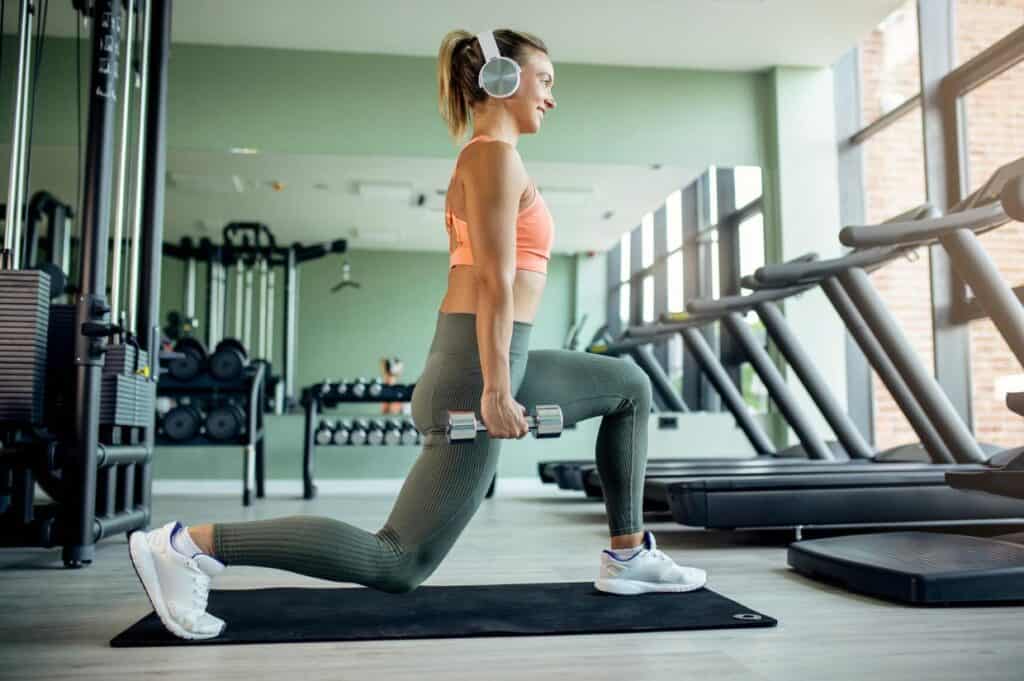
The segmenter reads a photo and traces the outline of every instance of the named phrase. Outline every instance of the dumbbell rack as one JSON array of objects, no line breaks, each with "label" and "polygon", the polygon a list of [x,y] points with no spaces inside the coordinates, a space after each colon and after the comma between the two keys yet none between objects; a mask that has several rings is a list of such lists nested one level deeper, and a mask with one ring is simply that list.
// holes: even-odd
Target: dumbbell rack
[{"label": "dumbbell rack", "polygon": [[359,397],[347,389],[344,394],[338,394],[337,385],[353,385],[345,382],[331,384],[325,380],[302,389],[300,399],[305,411],[305,433],[302,470],[304,499],[313,499],[316,495],[316,487],[314,482],[315,448],[319,446],[316,440],[316,434],[319,417],[324,408],[332,408],[344,403],[364,403],[407,402],[411,401],[414,384],[401,384],[387,385],[378,383],[374,386],[379,393],[371,397],[369,389]]},{"label": "dumbbell rack", "polygon": [[176,441],[161,435],[161,430],[157,430],[157,445],[162,446],[176,446],[243,447],[243,469],[242,473],[243,491],[242,504],[248,507],[251,503],[254,484],[256,497],[265,498],[265,469],[264,386],[266,366],[261,362],[254,362],[245,368],[243,375],[235,381],[220,381],[207,374],[202,374],[189,381],[181,381],[168,374],[163,375],[158,384],[158,395],[162,397],[185,397],[207,399],[228,395],[240,395],[244,400],[244,410],[247,416],[246,432],[240,441],[224,442],[210,438],[201,431],[192,439]]}]

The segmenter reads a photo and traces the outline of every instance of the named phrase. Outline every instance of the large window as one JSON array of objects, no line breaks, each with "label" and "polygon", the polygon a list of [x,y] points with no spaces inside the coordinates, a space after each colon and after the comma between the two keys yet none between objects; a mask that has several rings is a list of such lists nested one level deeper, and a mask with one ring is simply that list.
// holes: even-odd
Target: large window
[{"label": "large window", "polygon": [[[864,182],[865,216],[868,223],[881,222],[925,202],[923,134],[920,108],[916,107],[864,143]],[[893,261],[871,275],[872,281],[923,364],[931,370],[934,355],[929,285],[929,257],[927,248],[920,248],[914,258]],[[916,435],[878,376],[873,374],[872,387],[876,446],[881,449],[913,441]]]},{"label": "large window", "polygon": [[[976,190],[1001,166],[1024,156],[1024,96],[1024,63],[979,86],[962,98],[966,137],[966,172],[968,192]],[[1024,439],[1024,419],[1007,417],[1005,399],[1007,391],[1024,391],[1024,371],[990,319],[984,317],[970,321],[971,373],[971,395],[976,436],[981,440],[1006,447],[1019,446]],[[981,236],[980,240],[1006,280],[1013,286],[1024,285],[1024,223],[1014,222]],[[977,36],[985,29],[997,35],[1004,27],[983,23],[969,29],[973,32],[964,37],[975,43],[984,39]]]},{"label": "large window", "polygon": [[[931,198],[942,209],[964,196],[956,192],[956,178],[967,193],[984,183],[997,167],[1024,155],[1024,48],[1024,0],[957,0],[953,2],[905,2],[860,43],[856,52],[836,64],[840,161],[845,220],[880,223]],[[1024,372],[978,306],[961,294],[945,254],[930,263],[928,249],[920,248],[916,260],[892,262],[871,277],[922,362],[942,369],[937,376],[956,406],[972,414],[978,439],[1003,445],[1017,445],[1024,436],[1024,420],[1010,417],[1004,403],[1005,393],[1024,385]],[[879,448],[913,439],[913,433],[877,379],[869,392],[860,391],[854,378],[850,410],[862,413],[860,400],[873,402],[875,443]],[[1024,285],[1024,225],[1012,224],[983,236],[981,241],[1011,286]],[[921,65],[928,84],[927,99],[921,95]],[[928,293],[943,297],[938,314]],[[942,344],[935,345],[935,331],[941,332]],[[926,174],[925,158],[935,172]]]},{"label": "large window", "polygon": [[896,108],[919,93],[920,89],[917,5],[915,0],[908,0],[881,23],[860,44],[861,119],[865,122],[873,121]]},{"label": "large window", "polygon": [[[765,234],[761,203],[762,177],[760,167],[712,168],[691,184],[669,195],[662,206],[643,216],[638,227],[621,237],[613,255],[618,258],[618,272],[611,276],[609,301],[618,300],[618,316],[622,327],[655,322],[661,312],[684,312],[687,301],[695,298],[739,292],[739,277],[764,264]],[[694,367],[693,379],[683,391],[683,374],[689,364],[681,337],[675,336],[656,346],[656,354],[671,382],[682,392],[690,408],[703,409],[707,386],[692,388],[704,381]],[[735,357],[723,356],[722,360],[744,391],[749,404],[756,409],[764,409],[764,388]],[[706,333],[713,348],[718,345],[714,328]],[[763,335],[755,316],[749,315],[749,322]],[[641,250],[636,269],[633,248]]]}]

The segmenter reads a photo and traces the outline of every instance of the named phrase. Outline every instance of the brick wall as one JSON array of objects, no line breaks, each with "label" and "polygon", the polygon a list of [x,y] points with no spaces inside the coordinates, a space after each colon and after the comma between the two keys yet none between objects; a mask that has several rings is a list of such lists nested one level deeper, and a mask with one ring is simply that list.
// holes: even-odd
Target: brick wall
[{"label": "brick wall", "polygon": [[[866,219],[871,222],[883,220],[925,201],[921,119],[919,108],[864,144]],[[980,185],[1000,165],[1024,154],[1024,66],[1019,66],[967,96],[970,177],[972,189]],[[919,90],[915,2],[908,2],[861,43],[862,121],[868,123]],[[1009,413],[995,384],[1000,378],[1023,373],[988,319],[971,323],[972,395],[976,435],[982,440],[1005,446],[1017,446],[1024,442],[1024,421]],[[931,371],[933,355],[927,252],[922,249],[916,262],[894,262],[871,277],[919,357]],[[961,64],[1024,23],[1024,0],[959,0],[957,7],[957,61]],[[1024,225],[1012,224],[982,238],[1004,275],[1014,285],[1024,284]],[[876,445],[881,448],[917,439],[880,381],[873,379]]]}]

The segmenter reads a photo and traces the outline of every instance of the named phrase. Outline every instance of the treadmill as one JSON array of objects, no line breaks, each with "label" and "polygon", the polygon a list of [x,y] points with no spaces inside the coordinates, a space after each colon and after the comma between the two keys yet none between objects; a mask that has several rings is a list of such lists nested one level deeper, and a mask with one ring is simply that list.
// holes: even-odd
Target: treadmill
[{"label": "treadmill", "polygon": [[[662,458],[648,461],[647,475],[676,475],[690,471],[722,470],[760,470],[767,466],[799,467],[844,462],[853,458],[867,460],[872,452],[835,400],[830,401],[832,420],[842,426],[836,428],[841,443],[826,442],[816,433],[813,425],[800,410],[792,393],[766,351],[740,316],[740,312],[760,304],[782,299],[807,290],[810,286],[802,285],[792,289],[764,291],[741,297],[727,309],[696,315],[688,315],[682,322],[673,317],[670,322],[643,327],[631,327],[621,339],[611,343],[592,346],[590,351],[603,354],[618,355],[641,348],[650,353],[646,345],[678,333],[692,353],[703,374],[707,376],[756,452],[755,456],[744,458],[737,457],[672,459]],[[770,397],[797,433],[801,443],[775,451],[770,439],[747,408],[740,393],[700,332],[700,328],[720,321],[732,336],[765,385]],[[585,486],[585,477],[597,474],[594,459],[582,462],[544,462],[538,467],[543,480],[545,473],[563,489],[588,490],[588,496],[602,496]],[[824,380],[813,370],[816,386],[824,388]]]},{"label": "treadmill", "polygon": [[[920,470],[920,463],[949,463],[954,462],[938,434],[856,310],[846,310],[842,305],[843,299],[833,296],[836,306],[889,388],[894,394],[925,443],[906,444],[876,453],[864,440],[806,354],[780,312],[766,299],[763,291],[753,295],[727,297],[712,301],[693,301],[687,306],[691,312],[701,314],[728,313],[731,329],[743,323],[737,314],[748,309],[755,310],[764,323],[768,333],[801,381],[846,450],[853,453],[848,464],[822,467],[805,460],[802,467],[780,468],[765,466],[737,471],[725,467],[695,471],[689,466],[649,468],[647,475],[646,498],[653,510],[669,508],[669,486],[690,478],[727,477],[737,475],[759,475],[805,473],[861,473],[864,463],[885,464],[889,472]],[[849,259],[847,265],[856,264],[866,269],[874,269],[905,255],[906,247],[891,247],[861,253]],[[803,284],[783,289],[779,299],[802,292],[811,286],[821,284],[798,267],[793,280]],[[592,466],[584,471],[583,488],[588,496],[600,497],[600,480]],[[899,217],[919,217],[930,214],[930,208],[923,207],[906,213]],[[748,289],[761,286],[747,277],[744,284]],[[941,474],[935,473],[934,480],[941,481]]]},{"label": "treadmill", "polygon": [[[1024,602],[1024,533],[986,538],[953,534],[901,532],[852,536],[796,542],[789,547],[788,562],[795,570],[811,577],[839,583],[853,591],[914,604],[955,604],[985,602]],[[1001,168],[985,186],[956,207],[948,216],[921,224],[894,225],[884,230],[873,226],[844,229],[840,236],[844,244],[925,243],[937,240],[948,253],[955,271],[968,284],[1019,362],[1024,367],[1024,308],[979,242],[977,234],[1012,220],[1024,221],[1024,158]],[[950,471],[945,475],[949,484],[964,496],[1024,501],[1024,447],[1005,452],[1005,464],[980,471]],[[1024,417],[1024,393],[1010,393],[1006,401],[1010,411]]]},{"label": "treadmill", "polygon": [[[813,446],[817,436],[792,399],[781,375],[740,316],[750,310],[757,312],[767,332],[824,416],[840,443],[827,443],[834,457],[775,461],[770,456],[743,460],[654,460],[648,464],[645,503],[652,511],[669,509],[669,485],[693,478],[802,473],[860,473],[864,463],[887,464],[889,472],[921,469],[916,465],[898,466],[894,464],[949,463],[954,461],[899,375],[855,311],[843,315],[855,332],[882,377],[907,412],[926,444],[910,443],[876,453],[861,436],[773,303],[800,294],[822,282],[809,277],[799,266],[815,262],[813,258],[806,256],[786,264],[797,267],[793,285],[779,290],[761,286],[747,277],[743,279],[746,288],[763,288],[753,294],[729,296],[713,300],[695,300],[687,306],[690,315],[663,315],[662,322],[683,321],[629,328],[635,342],[657,338],[676,330],[702,344],[704,339],[694,327],[718,319],[752,361],[785,416],[804,443]],[[557,469],[559,485],[566,489],[582,489],[590,498],[602,498],[600,479],[593,461],[568,463]],[[694,354],[718,369],[715,384],[723,394],[734,393],[738,407],[731,410],[749,418],[738,392],[706,344]],[[903,257],[907,247],[889,247],[859,254],[848,262],[873,270],[893,259]],[[933,213],[926,205],[903,214],[894,219],[917,218]],[[941,474],[935,473],[935,480],[941,481]]]},{"label": "treadmill", "polygon": [[[722,314],[687,316],[687,320],[645,327],[632,327],[618,339],[591,343],[587,351],[612,356],[631,355],[652,379],[652,388],[662,384],[672,390],[670,382],[648,346],[654,342],[679,333],[701,371],[709,380],[756,453],[754,457],[745,458],[733,457],[661,458],[648,461],[648,472],[675,470],[679,467],[700,468],[731,466],[792,465],[814,460],[831,461],[848,459],[846,450],[855,451],[859,457],[871,456],[867,446],[862,440],[857,444],[851,435],[844,442],[845,448],[833,442],[824,442],[815,433],[809,421],[800,413],[795,400],[767,353],[742,321],[737,329],[745,354],[765,384],[772,399],[784,414],[791,415],[797,432],[803,436],[801,443],[776,451],[770,438],[747,408],[741,395],[698,329],[722,319]],[[538,463],[538,475],[544,483],[557,483],[562,489],[583,490],[583,477],[597,467],[592,458],[587,460],[543,461]],[[746,302],[752,306],[759,301],[777,300],[805,290],[809,286],[800,286],[791,291],[767,291]],[[808,262],[817,256],[805,255],[790,262]],[[849,421],[846,431],[859,437]],[[838,405],[834,411],[841,415]]]},{"label": "treadmill", "polygon": [[[1024,517],[1024,502],[987,495],[968,495],[947,485],[945,472],[982,472],[989,464],[989,452],[975,441],[930,373],[921,365],[869,280],[865,269],[896,257],[914,247],[903,245],[871,248],[830,260],[796,265],[785,264],[760,268],[754,276],[765,285],[791,286],[799,282],[818,281],[870,359],[871,336],[884,356],[874,357],[876,369],[887,364],[896,371],[882,376],[935,463],[927,464],[899,464],[823,467],[818,474],[778,469],[762,475],[690,475],[673,479],[648,478],[644,489],[653,506],[667,505],[676,521],[685,525],[724,529],[763,527],[795,527],[799,539],[801,527],[819,525],[854,525],[1005,520]],[[905,224],[931,224],[934,220],[926,218]],[[908,501],[908,493],[922,502]],[[1006,460],[997,456],[995,464]]]}]

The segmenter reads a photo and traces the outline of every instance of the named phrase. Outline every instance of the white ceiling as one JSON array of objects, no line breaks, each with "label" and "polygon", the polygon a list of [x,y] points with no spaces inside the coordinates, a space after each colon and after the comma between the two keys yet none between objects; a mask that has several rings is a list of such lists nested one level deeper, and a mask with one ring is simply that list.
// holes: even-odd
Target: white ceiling
[{"label": "white ceiling", "polygon": [[[505,26],[536,33],[548,44],[557,68],[558,62],[726,70],[755,70],[777,65],[829,66],[905,0],[633,0],[626,2],[519,0],[514,3],[481,2],[474,0],[179,0],[174,3],[173,42],[422,56],[435,56],[442,36],[454,27],[474,31]],[[75,17],[68,0],[49,3],[48,35],[75,36]],[[5,31],[14,32],[16,0],[9,0]]]},{"label": "white ceiling", "polygon": [[[443,159],[349,156],[264,154],[241,156],[222,153],[168,150],[165,232],[168,239],[208,236],[218,242],[221,229],[230,221],[260,221],[268,224],[281,242],[302,241],[309,242],[346,238],[353,249],[446,251],[448,246],[442,211],[444,196],[452,168],[452,160]],[[544,194],[556,222],[556,253],[571,253],[608,248],[624,232],[638,225],[643,214],[660,204],[675,189],[690,182],[702,170],[663,165],[656,169],[647,166],[552,163],[530,163],[530,174]],[[43,185],[62,199],[74,203],[76,178],[73,172],[74,148],[37,146],[33,154],[33,188]],[[412,189],[409,201],[363,198],[356,190],[356,182],[394,183],[398,181]],[[0,170],[0,186],[6,187],[6,166]],[[0,158],[8,158],[9,146],[0,145]],[[586,197],[574,196],[579,191],[590,192]]]},{"label": "white ceiling", "polygon": [[[444,33],[458,26],[470,30],[504,26],[532,31],[546,40],[557,68],[558,62],[751,71],[776,65],[829,66],[904,0],[634,0],[628,3],[521,0],[513,5],[463,0],[300,0],[179,0],[174,5],[173,42],[328,51],[381,53],[433,57]],[[275,154],[247,156],[168,149],[167,236],[172,239],[187,234],[216,236],[227,221],[252,220],[267,222],[283,242],[348,238],[353,249],[447,250],[442,213],[431,208],[444,199],[436,191],[445,189],[454,159],[318,156]],[[593,194],[582,206],[548,200],[556,221],[556,253],[605,249],[675,189],[691,181],[703,168],[627,166],[530,162],[527,166],[543,192],[555,188],[590,188]],[[75,199],[75,180],[72,148],[36,147],[32,175],[68,201]],[[354,181],[373,179],[405,183],[429,198],[426,206],[362,199],[352,191]],[[69,1],[59,0],[49,10],[47,35],[75,36],[75,16]],[[4,31],[15,31],[15,1],[9,1]],[[6,174],[9,147],[2,148],[0,174]],[[268,188],[275,180],[286,187],[278,193]]]}]

